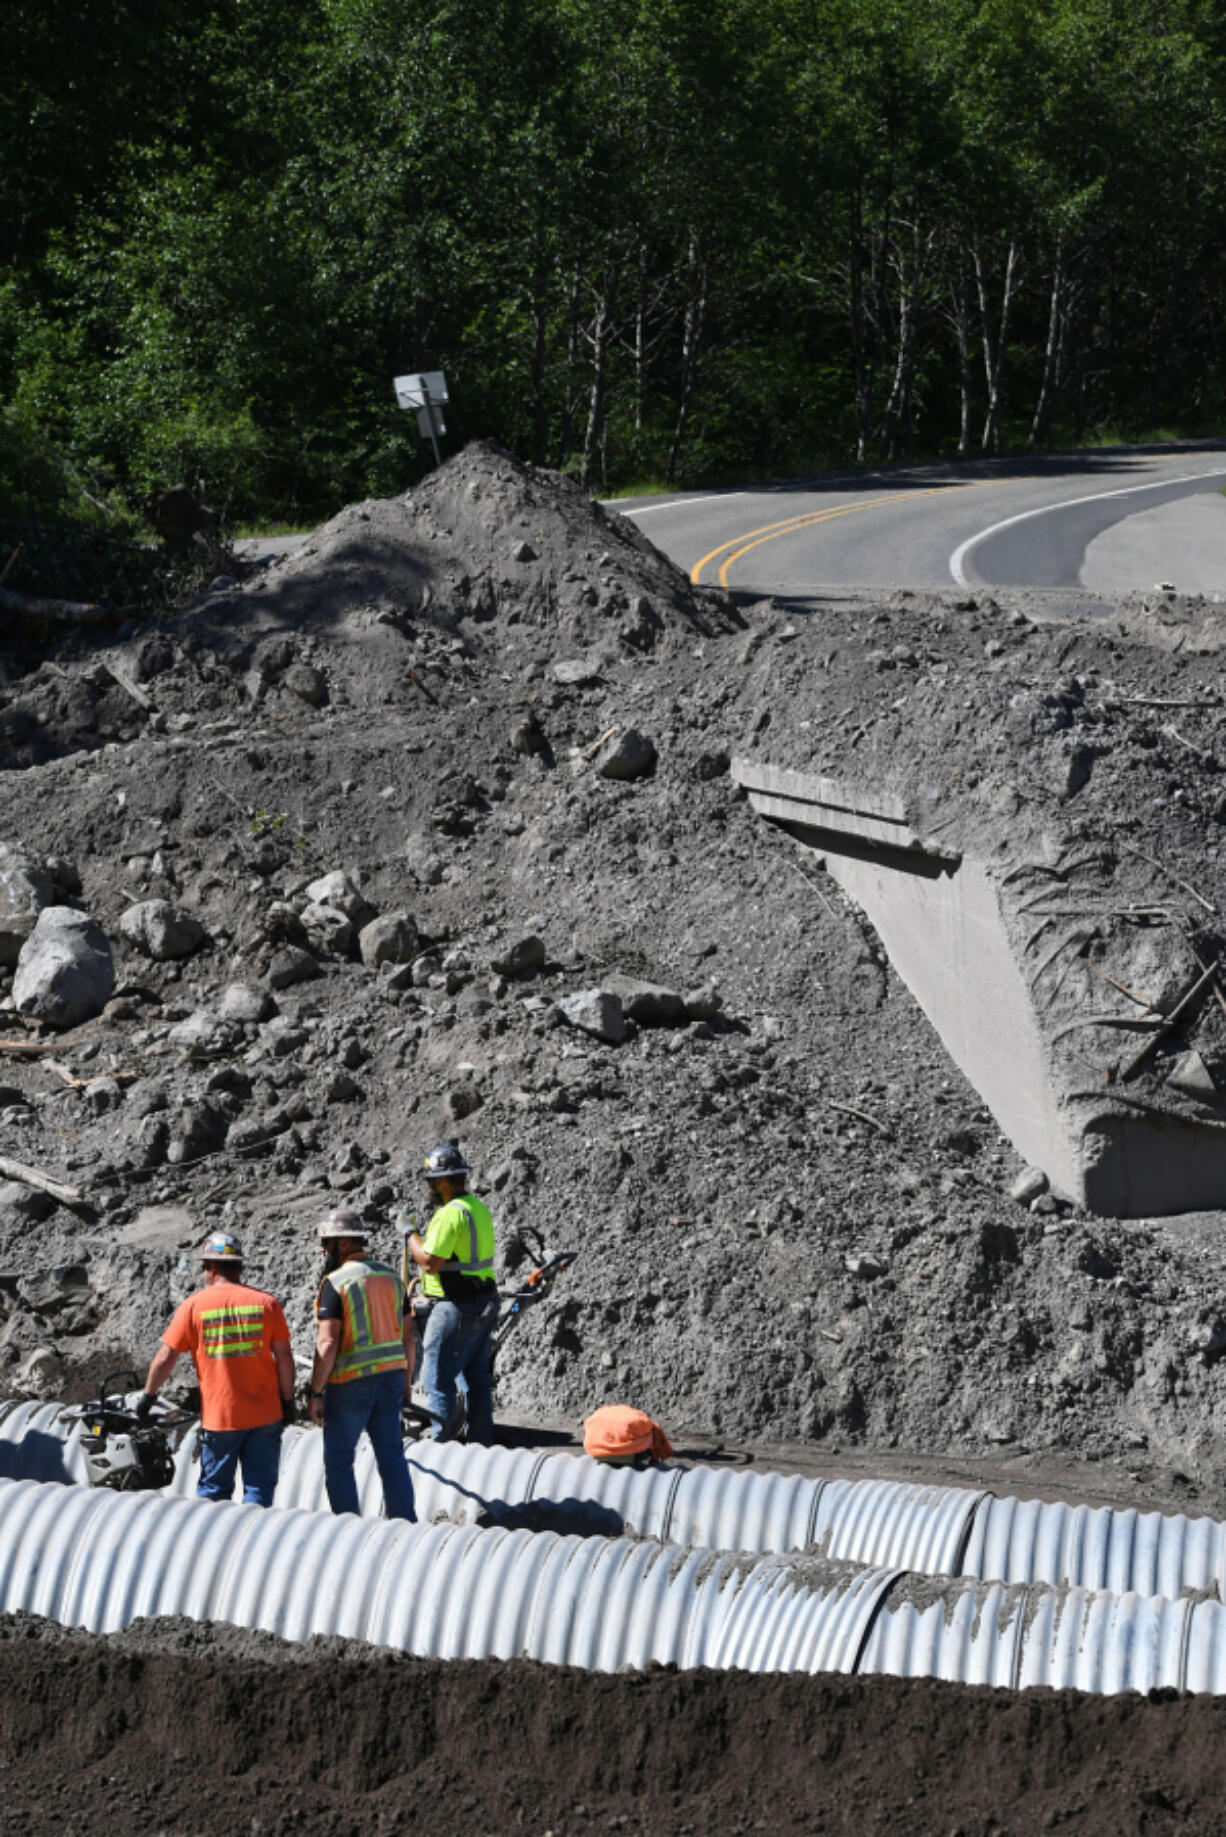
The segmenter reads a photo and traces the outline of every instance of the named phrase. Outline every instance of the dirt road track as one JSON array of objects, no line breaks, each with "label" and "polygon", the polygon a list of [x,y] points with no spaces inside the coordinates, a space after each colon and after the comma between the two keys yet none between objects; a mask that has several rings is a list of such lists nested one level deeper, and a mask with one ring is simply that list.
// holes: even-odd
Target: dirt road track
[{"label": "dirt road track", "polygon": [[444,1837],[621,1830],[670,1837],[713,1837],[753,1831],[948,1837],[1020,1837],[1061,1828],[1085,1837],[1226,1832],[1226,1703],[1212,1698],[1095,1698],[1036,1690],[1022,1694],[886,1679],[760,1677],[706,1672],[601,1676],[518,1663],[454,1664],[409,1660],[328,1641],[310,1648],[178,1622],[142,1623],[127,1635],[102,1641],[19,1616],[0,1623],[0,1760],[4,1832],[188,1837],[383,1837],[411,1831]]}]

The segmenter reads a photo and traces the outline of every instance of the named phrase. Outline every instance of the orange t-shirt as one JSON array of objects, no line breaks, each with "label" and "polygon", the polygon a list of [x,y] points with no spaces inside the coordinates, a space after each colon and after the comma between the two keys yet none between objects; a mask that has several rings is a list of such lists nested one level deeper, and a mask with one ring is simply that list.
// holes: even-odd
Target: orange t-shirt
[{"label": "orange t-shirt", "polygon": [[280,1421],[282,1414],[280,1390],[271,1346],[291,1339],[283,1310],[270,1294],[237,1282],[221,1281],[188,1297],[178,1308],[163,1336],[163,1343],[178,1353],[190,1352],[195,1363],[202,1399],[202,1427],[214,1431],[249,1429]]}]

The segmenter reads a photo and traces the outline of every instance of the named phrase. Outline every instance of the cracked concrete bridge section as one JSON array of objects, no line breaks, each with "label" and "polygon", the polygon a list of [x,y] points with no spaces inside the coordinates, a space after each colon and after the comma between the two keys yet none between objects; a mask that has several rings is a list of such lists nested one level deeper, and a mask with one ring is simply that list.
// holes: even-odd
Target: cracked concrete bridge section
[{"label": "cracked concrete bridge section", "polygon": [[787,830],[807,853],[814,856],[873,925],[894,967],[1019,1154],[1046,1174],[1056,1192],[1102,1216],[1146,1217],[1220,1206],[1226,1201],[1226,1123],[1197,1117],[1110,1087],[1087,1090],[1086,1072],[1077,1058],[1061,1050],[1067,1013],[1036,1000],[1036,969],[1026,961],[1008,860],[989,860],[957,848],[953,830],[940,824],[924,835],[898,792],[738,757],[731,771],[760,815]]}]

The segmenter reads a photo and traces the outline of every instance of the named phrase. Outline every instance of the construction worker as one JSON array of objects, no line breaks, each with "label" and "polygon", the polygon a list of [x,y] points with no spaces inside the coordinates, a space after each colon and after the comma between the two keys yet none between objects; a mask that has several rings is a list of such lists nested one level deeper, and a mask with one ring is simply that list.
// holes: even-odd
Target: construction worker
[{"label": "construction worker", "polygon": [[289,1329],[281,1306],[271,1295],[241,1282],[243,1252],[237,1238],[225,1232],[209,1236],[200,1252],[204,1270],[204,1287],[180,1303],[151,1362],[136,1413],[143,1420],[151,1414],[156,1393],[171,1375],[182,1352],[192,1354],[202,1399],[199,1498],[229,1501],[241,1465],[244,1503],[271,1506],[278,1478],[283,1426],[294,1418],[294,1372]]},{"label": "construction worker", "polygon": [[414,1354],[411,1322],[406,1312],[404,1286],[397,1272],[367,1255],[369,1234],[357,1211],[338,1207],[317,1228],[326,1266],[316,1302],[317,1340],[310,1384],[309,1415],[323,1426],[325,1485],[333,1513],[360,1513],[354,1465],[357,1444],[363,1431],[368,1434],[382,1483],[386,1517],[415,1520],[413,1488],[405,1458],[401,1425],[401,1404],[410,1392]]},{"label": "construction worker", "polygon": [[467,1188],[470,1170],[457,1146],[449,1143],[429,1153],[422,1168],[435,1205],[424,1239],[414,1232],[408,1239],[409,1253],[422,1271],[422,1292],[433,1301],[424,1335],[422,1382],[429,1410],[435,1418],[431,1439],[448,1440],[454,1433],[458,1411],[458,1384],[463,1379],[467,1393],[468,1441],[488,1446],[493,1440],[492,1388],[490,1364],[492,1335],[498,1319],[499,1303],[494,1273],[495,1237],[493,1220],[487,1205]]}]

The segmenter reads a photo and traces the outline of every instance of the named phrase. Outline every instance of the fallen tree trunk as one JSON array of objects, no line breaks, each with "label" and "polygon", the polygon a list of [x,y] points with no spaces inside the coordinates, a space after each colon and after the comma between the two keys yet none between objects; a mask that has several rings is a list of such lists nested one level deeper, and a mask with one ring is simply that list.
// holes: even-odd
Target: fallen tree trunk
[{"label": "fallen tree trunk", "polygon": [[95,603],[82,603],[59,600],[30,598],[0,586],[0,610],[24,617],[51,618],[59,621],[80,624],[105,624],[115,616],[109,608]]},{"label": "fallen tree trunk", "polygon": [[67,1185],[35,1169],[0,1155],[0,1176],[31,1187],[46,1193],[62,1203],[73,1205],[80,1204],[84,1198],[81,1190]]}]

